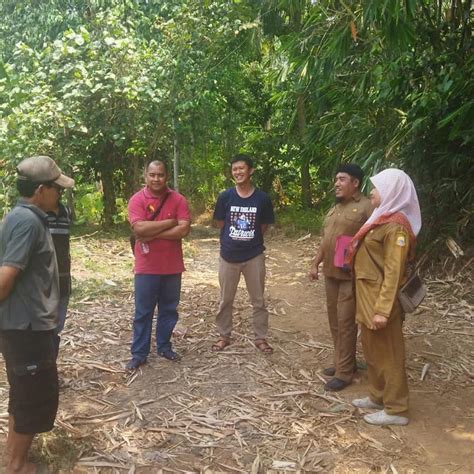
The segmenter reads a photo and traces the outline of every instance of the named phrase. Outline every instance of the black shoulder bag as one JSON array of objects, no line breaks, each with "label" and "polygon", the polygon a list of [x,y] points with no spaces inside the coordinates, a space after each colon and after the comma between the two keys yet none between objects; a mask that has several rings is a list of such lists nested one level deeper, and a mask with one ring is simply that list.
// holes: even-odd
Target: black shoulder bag
[{"label": "black shoulder bag", "polygon": [[418,307],[421,304],[427,293],[427,289],[418,273],[418,263],[408,273],[409,277],[405,283],[400,289],[398,295],[398,299],[403,309],[404,313],[413,313]]},{"label": "black shoulder bag", "polygon": [[[147,220],[151,221],[154,221],[159,214],[168,197],[170,193],[168,193],[170,192],[166,193],[157,209],[153,214],[150,219]],[[130,244],[131,245],[132,253],[134,253],[136,240],[136,237],[134,233],[132,233],[129,238]]]}]

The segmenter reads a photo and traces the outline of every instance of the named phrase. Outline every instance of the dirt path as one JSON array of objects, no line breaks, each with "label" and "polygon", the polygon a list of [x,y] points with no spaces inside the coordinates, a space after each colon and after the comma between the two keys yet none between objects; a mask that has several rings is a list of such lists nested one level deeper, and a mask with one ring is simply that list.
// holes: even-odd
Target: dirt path
[{"label": "dirt path", "polygon": [[[411,423],[407,427],[377,428],[363,423],[360,412],[349,405],[352,398],[365,395],[366,372],[360,371],[354,384],[340,394],[325,393],[320,370],[331,362],[332,352],[326,318],[322,282],[310,283],[305,276],[315,243],[311,238],[297,242],[274,234],[268,240],[268,298],[271,315],[271,340],[276,350],[271,357],[258,353],[251,344],[250,309],[244,290],[237,292],[234,343],[220,355],[208,351],[215,338],[213,322],[218,300],[217,267],[218,243],[216,231],[199,226],[187,248],[187,269],[184,280],[180,322],[176,332],[175,347],[184,357],[176,364],[152,355],[142,370],[130,377],[121,369],[128,358],[132,307],[130,259],[125,241],[81,239],[75,243],[82,260],[76,259],[74,274],[79,288],[64,336],[59,367],[63,381],[58,427],[51,434],[41,437],[35,447],[35,456],[54,467],[75,468],[75,473],[94,469],[151,472],[297,472],[470,472],[474,469],[473,319],[459,318],[456,305],[468,304],[455,298],[447,307],[429,299],[423,313],[409,318],[406,325],[407,361],[411,394]],[[0,411],[6,411],[6,381],[0,377]],[[426,364],[430,364],[423,381],[419,380]],[[0,415],[1,429],[5,430],[5,419]]]},{"label": "dirt path", "polygon": [[[408,316],[405,329],[407,349],[407,367],[410,381],[411,421],[409,426],[401,428],[378,428],[367,425],[359,419],[350,436],[357,436],[357,432],[367,441],[364,433],[381,443],[386,452],[386,465],[381,464],[370,467],[390,468],[405,471],[413,469],[417,472],[474,472],[474,400],[472,328],[473,319],[472,306],[470,319],[465,326],[460,320],[457,325],[443,324],[443,316],[454,310],[447,307],[442,309],[431,299],[421,314]],[[324,291],[322,281],[315,284],[307,282],[305,273],[309,267],[314,241],[306,245],[276,240],[270,251],[270,260],[277,255],[281,255],[282,263],[275,265],[274,273],[277,279],[269,280],[269,293],[289,302],[294,305],[285,323],[300,334],[307,334],[317,341],[329,342],[330,338],[324,301]],[[367,376],[364,370],[359,372],[354,384],[339,394],[347,403],[353,398],[366,395]],[[464,369],[455,375],[450,371],[443,381],[440,371],[445,360],[459,366],[464,359]],[[306,366],[315,371],[322,368],[325,364],[314,358],[312,352]],[[361,466],[344,456],[343,469],[351,471]],[[419,380],[426,365],[429,370],[423,381]],[[362,348],[358,343],[358,359],[363,361]],[[341,466],[337,460],[334,467]],[[371,458],[364,457],[365,463]]]}]

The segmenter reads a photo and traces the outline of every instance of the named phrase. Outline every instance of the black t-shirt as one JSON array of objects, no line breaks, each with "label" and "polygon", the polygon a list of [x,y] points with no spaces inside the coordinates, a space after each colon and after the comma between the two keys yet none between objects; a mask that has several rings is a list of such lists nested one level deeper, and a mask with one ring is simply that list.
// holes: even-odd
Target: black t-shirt
[{"label": "black t-shirt", "polygon": [[261,228],[261,224],[274,224],[274,216],[273,207],[269,197],[265,192],[255,189],[251,196],[244,198],[240,197],[235,188],[230,188],[220,194],[217,200],[214,213],[214,219],[224,221],[224,225],[221,231],[220,237],[221,255],[223,259],[229,262],[243,262],[255,257],[265,250]]}]

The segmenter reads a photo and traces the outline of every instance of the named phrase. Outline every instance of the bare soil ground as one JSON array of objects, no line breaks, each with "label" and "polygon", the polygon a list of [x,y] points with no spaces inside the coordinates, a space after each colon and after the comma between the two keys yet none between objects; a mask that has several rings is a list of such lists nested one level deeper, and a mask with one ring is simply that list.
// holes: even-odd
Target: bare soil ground
[{"label": "bare soil ground", "polygon": [[[232,472],[437,472],[474,472],[474,355],[473,351],[474,319],[467,281],[430,280],[430,296],[416,315],[410,315],[406,322],[407,362],[411,399],[411,423],[405,427],[380,428],[364,424],[361,412],[349,405],[352,398],[366,395],[366,372],[360,370],[353,385],[338,394],[324,392],[321,369],[331,364],[332,354],[322,282],[309,283],[306,274],[317,240],[288,238],[274,232],[267,240],[267,282],[273,356],[262,355],[252,346],[250,309],[243,283],[236,298],[234,343],[222,353],[209,352],[215,337],[214,321],[219,291],[217,279],[218,237],[215,230],[201,226],[195,228],[186,248],[188,271],[184,274],[180,320],[174,339],[174,347],[183,357],[177,364],[151,354],[147,364],[131,376],[122,369],[129,356],[133,302],[131,256],[125,239],[100,238],[96,235],[78,237],[73,241],[75,294],[63,337],[59,365],[62,382],[60,409],[54,432],[38,437],[34,447],[34,458],[62,472]],[[3,450],[6,431],[7,385],[2,367],[0,374],[0,454]]]}]

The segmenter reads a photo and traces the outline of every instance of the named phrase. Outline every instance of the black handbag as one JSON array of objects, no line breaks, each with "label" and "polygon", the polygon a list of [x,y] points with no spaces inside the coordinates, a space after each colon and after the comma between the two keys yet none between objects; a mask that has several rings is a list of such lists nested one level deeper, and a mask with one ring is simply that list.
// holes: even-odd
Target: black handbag
[{"label": "black handbag", "polygon": [[404,312],[407,313],[413,313],[422,302],[428,292],[420,277],[416,271],[411,274],[411,275],[403,286],[399,290],[398,298]]},{"label": "black handbag", "polygon": [[[154,221],[159,214],[168,197],[170,193],[168,191],[163,198],[158,208],[157,209],[153,214],[150,219],[147,220],[151,221]],[[129,238],[130,244],[131,246],[133,255],[135,251],[136,237],[134,233],[132,233]]]}]

